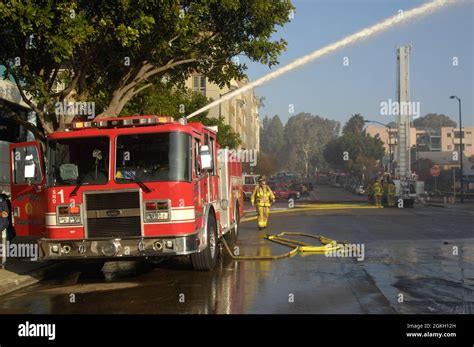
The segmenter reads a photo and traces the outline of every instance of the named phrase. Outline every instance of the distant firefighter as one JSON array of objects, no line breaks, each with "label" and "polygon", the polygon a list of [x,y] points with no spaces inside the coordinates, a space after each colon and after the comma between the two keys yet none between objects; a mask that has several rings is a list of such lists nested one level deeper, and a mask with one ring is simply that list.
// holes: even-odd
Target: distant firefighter
[{"label": "distant firefighter", "polygon": [[373,191],[373,195],[375,200],[375,205],[377,206],[381,206],[381,204],[383,193],[383,188],[380,182],[381,181],[376,180],[372,187]]},{"label": "distant firefighter", "polygon": [[391,207],[394,206],[395,202],[395,189],[396,191],[395,185],[391,179],[389,179],[384,185],[384,193],[386,198],[387,204],[387,206]]},{"label": "distant firefighter", "polygon": [[266,181],[265,176],[261,175],[258,180],[258,184],[255,188],[251,196],[251,203],[254,207],[256,202],[258,226],[259,230],[266,228],[271,205],[274,203],[275,199],[274,193],[272,191],[269,186],[266,185]]}]

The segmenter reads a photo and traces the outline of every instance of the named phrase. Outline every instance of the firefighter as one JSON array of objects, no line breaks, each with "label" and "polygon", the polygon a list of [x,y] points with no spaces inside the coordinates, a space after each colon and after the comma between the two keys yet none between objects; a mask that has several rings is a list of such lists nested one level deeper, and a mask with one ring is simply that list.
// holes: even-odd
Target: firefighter
[{"label": "firefighter", "polygon": [[395,200],[395,191],[396,189],[394,184],[392,180],[390,178],[384,185],[384,192],[386,197],[387,205],[390,207],[394,206]]},{"label": "firefighter", "polygon": [[374,180],[371,179],[368,183],[367,188],[367,192],[368,202],[369,204],[373,204],[374,203],[373,188]]},{"label": "firefighter", "polygon": [[0,235],[3,230],[6,230],[7,234],[10,234],[9,226],[10,224],[10,205],[7,196],[6,192],[2,191],[2,194],[0,194]]},{"label": "firefighter", "polygon": [[373,185],[373,194],[375,201],[375,205],[377,206],[381,206],[381,202],[383,194],[383,188],[380,181],[376,180],[374,184]]},{"label": "firefighter", "polygon": [[6,196],[7,195],[2,192],[2,194],[0,194],[0,231],[7,228],[9,224],[9,219],[8,221],[9,213],[9,207],[7,203],[7,199]]},{"label": "firefighter", "polygon": [[258,179],[258,184],[255,188],[251,196],[251,203],[254,207],[256,202],[258,227],[260,231],[266,227],[268,218],[270,210],[271,204],[275,201],[275,197],[271,189],[266,185],[266,181],[265,176],[261,175]]}]

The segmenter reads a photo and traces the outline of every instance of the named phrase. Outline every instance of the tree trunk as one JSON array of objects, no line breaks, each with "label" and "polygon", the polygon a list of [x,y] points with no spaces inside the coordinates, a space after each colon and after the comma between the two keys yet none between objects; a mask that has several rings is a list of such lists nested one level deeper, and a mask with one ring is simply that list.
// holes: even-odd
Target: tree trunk
[{"label": "tree trunk", "polygon": [[188,64],[198,61],[195,59],[184,59],[176,61],[174,59],[170,59],[164,66],[157,67],[145,61],[130,69],[130,70],[120,81],[115,91],[113,92],[111,101],[107,107],[103,112],[96,116],[96,119],[106,118],[119,115],[125,105],[138,93],[152,85],[151,83],[139,86],[147,81],[151,77],[155,76],[173,68],[184,64]]}]

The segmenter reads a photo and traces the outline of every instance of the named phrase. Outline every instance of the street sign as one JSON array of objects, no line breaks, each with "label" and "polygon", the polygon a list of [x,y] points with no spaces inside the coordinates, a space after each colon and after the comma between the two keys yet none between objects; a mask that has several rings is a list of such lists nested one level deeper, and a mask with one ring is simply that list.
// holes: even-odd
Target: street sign
[{"label": "street sign", "polygon": [[440,174],[440,170],[439,166],[435,165],[430,169],[430,172],[431,176],[436,177],[438,177]]}]

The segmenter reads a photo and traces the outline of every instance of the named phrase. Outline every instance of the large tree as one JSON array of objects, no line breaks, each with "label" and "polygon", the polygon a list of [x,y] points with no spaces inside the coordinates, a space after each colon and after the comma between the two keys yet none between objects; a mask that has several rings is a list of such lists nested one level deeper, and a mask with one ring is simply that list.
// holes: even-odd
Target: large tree
[{"label": "large tree", "polygon": [[347,121],[342,130],[343,134],[347,134],[360,135],[363,131],[365,125],[365,121],[363,116],[361,114],[357,113],[352,115],[350,119]]},{"label": "large tree", "polygon": [[[212,101],[201,94],[190,90],[183,87],[181,88],[176,87],[169,83],[154,81],[153,85],[142,93],[136,96],[126,105],[122,111],[123,115],[141,115],[151,114],[171,116],[178,119],[201,108]],[[238,133],[236,133],[230,125],[226,124],[224,118],[216,118],[208,117],[208,112],[203,112],[190,120],[194,122],[200,122],[205,125],[218,127],[217,140],[221,147],[237,148],[241,143],[241,139]]]},{"label": "large tree", "polygon": [[100,111],[99,118],[119,114],[127,103],[135,96],[151,86],[150,79],[164,76],[171,81],[181,81],[195,71],[204,74],[212,81],[222,86],[233,78],[238,79],[244,77],[247,66],[234,60],[240,55],[270,66],[278,63],[277,57],[285,49],[286,41],[271,39],[277,27],[287,23],[293,7],[290,1],[245,0],[178,0],[170,1],[148,0],[117,0],[91,1],[87,0],[23,1],[10,0],[0,4],[0,64],[6,67],[5,76],[16,83],[23,99],[37,114],[40,123],[34,134],[39,137],[65,127],[71,120],[70,116],[58,115],[55,104],[72,98],[76,101],[95,102]]},{"label": "large tree", "polygon": [[380,159],[382,159],[384,152],[383,142],[379,138],[361,134],[357,135],[351,134],[346,134],[329,142],[324,149],[324,159],[330,164],[332,168],[349,172],[359,175],[366,171],[368,174],[374,171]]},{"label": "large tree", "polygon": [[414,127],[421,129],[430,130],[437,130],[443,127],[456,127],[457,123],[444,114],[429,113],[422,117],[418,118],[413,121]]},{"label": "large tree", "polygon": [[268,153],[278,156],[279,152],[283,147],[285,143],[284,134],[284,126],[280,119],[278,115],[275,115],[273,118],[265,117],[262,123],[262,126],[260,130],[260,136],[261,146],[262,150]]},{"label": "large tree", "polygon": [[285,155],[285,164],[288,169],[300,172],[307,176],[311,173],[315,163],[322,161],[322,152],[326,144],[338,134],[339,130],[339,122],[315,116],[309,113],[300,113],[289,118],[284,130],[286,144],[284,149]]}]

